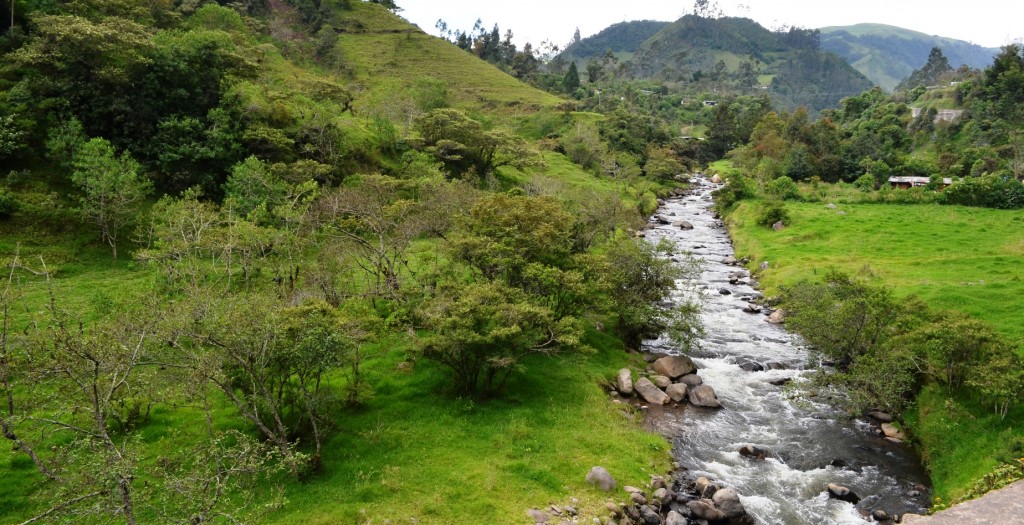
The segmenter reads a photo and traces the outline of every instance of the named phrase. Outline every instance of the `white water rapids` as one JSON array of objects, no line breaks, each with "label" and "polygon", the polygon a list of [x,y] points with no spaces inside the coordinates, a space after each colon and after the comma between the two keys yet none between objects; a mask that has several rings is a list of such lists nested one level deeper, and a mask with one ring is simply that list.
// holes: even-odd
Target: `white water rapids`
[{"label": "white water rapids", "polygon": [[[657,213],[673,222],[687,220],[695,229],[683,230],[677,226],[659,225],[647,231],[648,240],[668,238],[676,243],[678,252],[690,252],[703,261],[703,271],[696,286],[703,297],[703,320],[707,332],[700,349],[690,353],[704,382],[714,388],[724,408],[716,411],[688,406],[684,409],[650,409],[647,424],[673,441],[675,459],[694,476],[706,476],[738,491],[749,514],[760,524],[779,525],[864,524],[873,509],[884,509],[889,515],[925,511],[928,495],[907,496],[917,484],[928,484],[928,478],[910,448],[883,440],[869,422],[849,419],[822,399],[795,398],[770,382],[788,378],[798,381],[814,372],[807,370],[808,352],[800,338],[766,321],[764,315],[744,312],[745,299],[758,294],[749,284],[730,284],[729,275],[743,268],[722,263],[725,257],[735,254],[724,225],[713,217],[711,192],[718,186],[695,176],[692,194],[668,201]],[[825,488],[829,482],[849,487],[864,500],[858,506],[829,498]],[[771,451],[768,459],[761,461],[740,456],[738,449],[748,443]],[[644,352],[678,353],[669,340],[645,341]],[[739,367],[743,362],[757,362],[767,370],[748,373]],[[729,296],[718,293],[723,287],[731,292]],[[768,370],[769,362],[782,369]]]}]

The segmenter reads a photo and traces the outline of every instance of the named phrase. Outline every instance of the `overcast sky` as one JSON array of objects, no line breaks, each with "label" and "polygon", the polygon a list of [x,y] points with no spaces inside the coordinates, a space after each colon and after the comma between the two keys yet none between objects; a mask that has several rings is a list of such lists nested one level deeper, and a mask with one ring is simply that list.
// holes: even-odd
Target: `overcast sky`
[{"label": "overcast sky", "polygon": [[[961,39],[988,47],[998,47],[1024,36],[1024,0],[853,0],[840,3],[827,0],[723,0],[718,3],[727,16],[741,16],[753,19],[769,29],[784,25],[812,28],[870,22],[894,25],[929,34]],[[501,1],[475,0],[395,0],[403,10],[398,13],[430,34],[438,34],[435,24],[439,18],[445,20],[450,28],[469,31],[478,17],[490,28],[497,22],[502,32],[511,29],[519,46],[528,41],[537,44],[546,39],[562,46],[570,40],[577,26],[583,37],[590,36],[615,23],[632,20],[651,20],[674,21],[693,8],[693,1],[647,0],[523,0]]]}]

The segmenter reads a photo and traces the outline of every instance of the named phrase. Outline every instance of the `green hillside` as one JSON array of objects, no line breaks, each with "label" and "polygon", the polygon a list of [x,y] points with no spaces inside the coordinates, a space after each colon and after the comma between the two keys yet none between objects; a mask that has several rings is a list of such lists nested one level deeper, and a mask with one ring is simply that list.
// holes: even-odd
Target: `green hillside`
[{"label": "green hillside", "polygon": [[601,59],[609,50],[621,60],[627,60],[640,48],[642,44],[670,23],[668,22],[646,20],[623,22],[614,24],[596,34],[568,46],[559,56],[566,61],[573,61],[584,62],[592,58]]},{"label": "green hillside", "polygon": [[998,51],[955,39],[930,35],[898,27],[881,24],[859,24],[850,26],[834,26],[820,29],[822,50],[833,52],[842,57],[872,81],[887,91],[892,91],[898,83],[926,62],[930,49],[938,46],[949,60],[951,66],[955,69],[963,65],[978,69],[988,66]]},{"label": "green hillside", "polygon": [[[836,56],[820,52],[817,31],[796,29],[783,33],[769,31],[750,19],[729,17],[716,19],[688,15],[664,28],[642,45],[631,60],[632,71],[636,77],[681,83],[708,82],[716,88],[746,94],[769,93],[777,107],[788,109],[805,106],[814,111],[836,107],[842,98],[857,94],[870,87],[868,80]],[[761,87],[758,79],[771,76],[771,85]]]}]

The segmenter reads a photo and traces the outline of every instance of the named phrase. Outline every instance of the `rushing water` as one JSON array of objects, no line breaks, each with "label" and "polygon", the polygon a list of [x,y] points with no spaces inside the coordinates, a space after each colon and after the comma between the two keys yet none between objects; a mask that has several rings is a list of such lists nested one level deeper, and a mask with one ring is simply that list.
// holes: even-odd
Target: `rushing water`
[{"label": "rushing water", "polygon": [[[799,337],[767,322],[764,315],[743,312],[744,300],[759,293],[748,284],[730,284],[730,274],[744,269],[721,262],[734,251],[723,224],[712,216],[710,192],[717,186],[701,178],[694,178],[693,194],[668,201],[657,213],[673,221],[685,220],[695,225],[692,231],[664,224],[648,231],[648,239],[668,238],[676,242],[679,251],[688,251],[704,261],[702,274],[695,286],[703,296],[705,334],[700,350],[690,353],[706,383],[715,389],[724,408],[720,410],[694,408],[650,410],[647,424],[673,440],[676,460],[694,475],[703,475],[737,490],[748,513],[762,524],[862,524],[873,509],[884,509],[889,515],[924,511],[928,495],[909,496],[915,485],[929,483],[916,456],[906,447],[888,442],[876,435],[875,426],[865,421],[850,420],[822,400],[795,399],[770,382],[788,378],[798,381],[811,373],[807,368],[808,353]],[[858,506],[829,498],[824,488],[831,482],[848,487],[864,499]],[[741,456],[737,450],[748,443],[771,451],[763,462]],[[645,341],[645,351],[675,353],[670,340]],[[745,372],[739,365],[750,360],[765,366],[765,372]],[[722,288],[730,290],[730,296],[718,293]],[[769,362],[782,369],[767,370]]]}]

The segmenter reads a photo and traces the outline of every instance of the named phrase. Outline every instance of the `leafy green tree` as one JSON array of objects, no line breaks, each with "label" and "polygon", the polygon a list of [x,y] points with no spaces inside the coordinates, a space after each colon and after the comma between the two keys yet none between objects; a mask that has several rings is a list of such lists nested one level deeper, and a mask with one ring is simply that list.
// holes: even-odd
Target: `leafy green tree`
[{"label": "leafy green tree", "polygon": [[928,86],[935,85],[940,79],[942,75],[952,72],[953,69],[939,47],[933,47],[930,51],[927,61],[921,68],[912,72],[910,76],[902,81],[896,86],[896,91],[903,91],[916,88],[920,86]]},{"label": "leafy green tree", "polygon": [[457,285],[453,283],[424,305],[419,314],[423,325],[432,332],[418,341],[418,349],[427,358],[441,363],[452,370],[459,394],[491,396],[499,393],[512,373],[523,368],[523,360],[532,355],[552,356],[581,348],[582,326],[574,317],[557,318],[550,309],[532,303],[524,292],[499,283],[478,283]]},{"label": "leafy green tree", "polygon": [[700,266],[696,259],[684,256],[681,263],[674,263],[669,259],[662,256],[662,252],[669,251],[673,248],[668,244],[655,245],[635,238],[618,238],[608,246],[603,256],[597,263],[601,268],[600,274],[610,299],[610,309],[617,317],[617,330],[627,344],[636,349],[645,337],[655,337],[667,332],[678,341],[684,350],[695,347],[704,330],[700,320],[700,304],[694,301],[680,301],[674,308],[664,308],[660,304],[671,291],[675,289],[677,280],[692,278],[700,272]]},{"label": "leafy green tree", "polygon": [[424,150],[430,153],[443,163],[451,175],[461,175],[473,171],[480,177],[484,177],[492,172],[494,168],[503,165],[515,165],[522,166],[534,161],[536,155],[529,150],[521,138],[503,129],[486,130],[481,123],[469,117],[462,111],[449,108],[440,108],[421,115],[414,123],[414,129],[422,136]]},{"label": "leafy green tree", "polygon": [[562,87],[563,91],[570,94],[574,93],[580,86],[580,79],[578,69],[574,60],[570,64],[568,70],[562,80]]},{"label": "leafy green tree", "polygon": [[887,289],[873,287],[842,274],[830,272],[820,284],[804,281],[784,289],[783,300],[787,313],[787,325],[803,335],[814,347],[815,351],[832,361],[842,370],[848,369],[861,356],[875,354],[892,335],[891,323],[903,313],[902,307]]},{"label": "leafy green tree", "polygon": [[141,204],[151,192],[151,183],[140,174],[141,166],[126,152],[117,157],[112,145],[104,139],[97,138],[84,143],[74,159],[72,180],[82,191],[80,211],[85,219],[98,227],[103,241],[109,244],[116,260],[118,239],[122,230],[136,220]]}]

